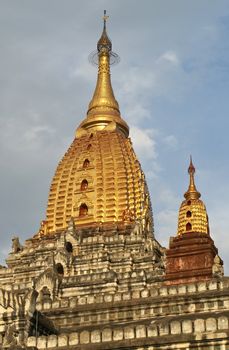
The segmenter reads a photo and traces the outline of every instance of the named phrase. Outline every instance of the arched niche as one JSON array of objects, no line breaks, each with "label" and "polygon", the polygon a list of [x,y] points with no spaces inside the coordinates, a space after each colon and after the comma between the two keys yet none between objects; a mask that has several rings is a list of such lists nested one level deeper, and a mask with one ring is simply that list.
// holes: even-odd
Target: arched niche
[{"label": "arched niche", "polygon": [[67,241],[65,244],[65,248],[68,253],[72,253],[73,251],[73,247],[71,242]]},{"label": "arched niche", "polygon": [[192,224],[188,222],[186,225],[186,231],[191,231],[192,229]]},{"label": "arched niche", "polygon": [[40,290],[39,295],[39,301],[45,303],[43,302],[48,302],[52,301],[52,298],[50,289],[46,286],[45,286]]},{"label": "arched niche", "polygon": [[80,191],[85,191],[88,187],[88,182],[85,178],[81,183],[80,189],[82,190]]},{"label": "arched niche", "polygon": [[83,168],[85,169],[89,167],[90,163],[91,162],[87,159],[85,159],[83,163]]},{"label": "arched niche", "polygon": [[64,275],[64,269],[62,264],[61,263],[57,263],[55,267],[56,267],[56,270],[59,275],[62,276]]},{"label": "arched niche", "polygon": [[82,217],[88,215],[88,208],[86,204],[84,203],[82,203],[79,208],[79,217]]}]

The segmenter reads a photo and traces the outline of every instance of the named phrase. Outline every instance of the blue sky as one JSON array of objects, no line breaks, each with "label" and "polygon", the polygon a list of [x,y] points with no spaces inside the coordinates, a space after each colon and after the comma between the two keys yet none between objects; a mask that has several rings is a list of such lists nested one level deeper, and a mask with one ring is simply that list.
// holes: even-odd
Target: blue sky
[{"label": "blue sky", "polygon": [[0,72],[0,165],[1,172],[0,193],[0,208],[1,260],[6,256],[10,248],[11,237],[16,234],[23,240],[33,235],[44,217],[50,182],[57,164],[73,138],[76,127],[85,116],[95,85],[97,71],[88,62],[88,54],[95,49],[102,28],[101,17],[105,8],[109,15],[108,31],[113,43],[113,48],[121,57],[121,63],[112,69],[112,82],[123,118],[129,123],[135,150],[146,174],[150,190],[155,222],[155,235],[162,244],[168,246],[169,237],[176,234],[178,209],[188,185],[187,167],[191,153],[196,167],[196,184],[207,207],[210,220],[211,234],[225,263],[225,271],[229,273],[228,241],[229,209],[228,152],[229,148],[228,127],[229,101],[228,97],[229,85],[229,1],[197,0],[147,0],[141,1],[129,0],[59,1],[12,0],[8,1],[0,0],[0,45],[1,49]]}]

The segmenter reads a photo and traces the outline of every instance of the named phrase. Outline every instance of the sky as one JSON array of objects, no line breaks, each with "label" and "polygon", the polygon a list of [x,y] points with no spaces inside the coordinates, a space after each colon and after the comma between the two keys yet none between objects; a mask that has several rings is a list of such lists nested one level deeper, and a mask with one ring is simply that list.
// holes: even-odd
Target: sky
[{"label": "sky", "polygon": [[112,84],[123,117],[129,124],[134,147],[146,176],[151,196],[156,237],[163,246],[168,246],[169,237],[176,235],[178,210],[188,185],[187,170],[191,153],[196,169],[196,185],[208,210],[211,234],[225,265],[225,273],[229,275],[229,182],[228,178],[229,124],[228,118],[229,110],[229,0],[92,0],[48,0],[0,0],[0,177],[0,261],[2,265],[10,250],[12,236],[19,236],[22,243],[37,232],[40,221],[44,219],[50,183],[57,164],[73,140],[75,129],[86,115],[88,105],[95,87],[97,71],[88,61],[88,55],[94,50],[101,33],[103,9],[107,10],[109,17],[107,26],[114,50],[121,58],[120,64],[112,68]]}]

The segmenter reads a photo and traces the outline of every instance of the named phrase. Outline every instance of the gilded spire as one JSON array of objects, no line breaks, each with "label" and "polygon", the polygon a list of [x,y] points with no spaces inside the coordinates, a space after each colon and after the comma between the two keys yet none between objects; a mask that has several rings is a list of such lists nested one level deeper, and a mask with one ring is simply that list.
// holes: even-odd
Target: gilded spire
[{"label": "gilded spire", "polygon": [[89,105],[87,113],[88,117],[92,116],[96,117],[102,114],[120,116],[119,106],[114,96],[114,95],[111,83],[110,72],[110,56],[112,48],[112,44],[107,34],[106,27],[106,23],[108,16],[106,16],[106,12],[104,10],[104,22],[103,31],[101,36],[97,44],[98,56],[99,63],[98,66],[98,74],[97,83],[93,97]]},{"label": "gilded spire", "polygon": [[202,196],[201,195],[197,190],[195,185],[194,176],[195,172],[195,168],[192,161],[192,157],[190,155],[190,164],[188,170],[188,172],[190,176],[190,180],[189,187],[187,191],[184,195],[184,196],[186,199],[187,200],[194,199],[198,199]]},{"label": "gilded spire", "polygon": [[110,69],[110,65],[118,61],[118,55],[112,52],[112,44],[107,34],[106,25],[108,17],[105,10],[104,12],[103,21],[103,29],[102,34],[97,44],[97,50],[90,55],[90,60],[94,63],[98,65],[98,74],[96,87],[92,99],[89,104],[86,119],[81,124],[78,130],[77,136],[81,135],[82,129],[86,129],[103,130],[107,126],[112,123],[109,128],[117,128],[123,132],[127,137],[129,133],[129,127],[121,117],[118,103],[115,98],[111,82]]}]

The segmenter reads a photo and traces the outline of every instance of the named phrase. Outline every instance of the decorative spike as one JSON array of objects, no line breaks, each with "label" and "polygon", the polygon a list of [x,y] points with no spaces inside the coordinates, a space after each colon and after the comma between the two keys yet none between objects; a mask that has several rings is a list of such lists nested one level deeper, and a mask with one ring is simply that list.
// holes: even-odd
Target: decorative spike
[{"label": "decorative spike", "polygon": [[109,17],[109,16],[106,15],[106,10],[104,10],[104,14],[103,18],[104,22],[104,29],[106,29],[106,22]]},{"label": "decorative spike", "polygon": [[101,52],[101,50],[108,50],[110,52],[112,49],[112,45],[111,41],[108,36],[106,30],[106,22],[109,17],[109,16],[106,15],[106,10],[104,10],[104,14],[103,18],[104,22],[102,35],[101,36],[97,44],[97,48],[98,52]]},{"label": "decorative spike", "polygon": [[193,176],[195,172],[195,168],[192,161],[192,157],[190,154],[190,164],[188,170],[188,172],[190,175],[193,174]]},{"label": "decorative spike", "polygon": [[201,195],[197,190],[195,185],[194,176],[195,172],[195,168],[192,161],[192,156],[190,156],[190,162],[188,170],[188,172],[190,176],[190,180],[189,187],[187,191],[184,195],[184,196],[187,200],[194,199],[198,199],[202,196]]}]

